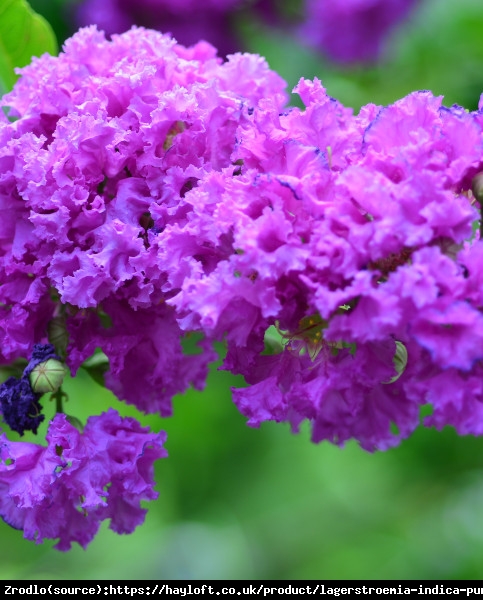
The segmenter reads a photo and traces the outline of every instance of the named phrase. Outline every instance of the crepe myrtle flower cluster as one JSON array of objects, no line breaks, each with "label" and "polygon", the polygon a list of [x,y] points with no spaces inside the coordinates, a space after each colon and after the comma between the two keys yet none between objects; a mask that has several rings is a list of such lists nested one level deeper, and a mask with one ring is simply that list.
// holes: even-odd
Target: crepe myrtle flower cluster
[{"label": "crepe myrtle flower cluster", "polygon": [[[13,91],[1,100],[8,113],[0,122],[0,358],[4,367],[21,364],[18,378],[9,378],[0,389],[2,419],[19,434],[40,424],[41,395],[51,392],[58,401],[56,417],[49,423],[46,446],[0,438],[0,515],[31,540],[56,539],[62,551],[74,541],[86,546],[102,520],[109,519],[115,532],[130,532],[144,519],[140,501],[154,498],[153,461],[164,456],[165,433],[152,433],[113,411],[90,417],[84,429],[62,410],[61,370],[91,369],[97,356],[105,357],[103,382],[118,397],[144,412],[170,416],[172,397],[192,386],[201,390],[214,355],[213,341],[225,341],[227,349],[222,368],[245,377],[247,387],[232,390],[234,402],[252,427],[268,420],[289,423],[294,433],[308,421],[314,442],[356,440],[368,452],[395,446],[418,426],[421,405],[433,406],[423,423],[440,428],[452,424],[460,434],[483,434],[483,304],[482,245],[478,229],[483,163],[483,113],[446,106],[429,92],[415,92],[387,107],[367,105],[356,115],[328,95],[319,81],[301,80],[296,88],[306,108],[286,108],[285,82],[258,56],[236,53],[223,62],[206,42],[187,49],[159,32],[136,28],[109,41],[93,27],[78,31],[58,57],[43,56],[24,69]],[[198,353],[183,352],[182,340],[194,332],[198,334]]]},{"label": "crepe myrtle flower cluster", "polygon": [[367,62],[375,60],[381,56],[386,42],[391,34],[411,13],[421,0],[305,0],[305,17],[299,31],[301,39],[305,42],[328,55],[332,60],[342,63]]},{"label": "crepe myrtle flower cluster", "polygon": [[253,427],[266,420],[288,421],[296,432],[302,420],[311,422],[313,442],[328,440],[340,444],[354,437],[368,451],[395,446],[418,426],[421,404],[431,403],[433,412],[425,424],[437,426],[453,425],[460,434],[481,434],[483,327],[479,262],[483,247],[472,235],[479,216],[471,182],[482,167],[481,113],[470,114],[458,107],[446,108],[430,92],[416,92],[388,107],[367,106],[356,116],[327,95],[320,82],[301,81],[296,89],[307,108],[279,113],[269,98],[262,101],[249,120],[240,124],[233,158],[244,166],[236,178],[212,172],[186,197],[197,213],[203,211],[202,225],[194,230],[193,223],[163,233],[168,246],[191,249],[195,240],[202,247],[215,230],[232,238],[232,250],[208,270],[200,272],[199,265],[185,254],[176,256],[176,261],[191,263],[191,274],[184,267],[181,285],[173,259],[169,280],[177,294],[168,302],[176,308],[182,328],[202,330],[216,339],[226,332],[228,351],[223,368],[243,375],[250,386],[233,391],[235,403]]},{"label": "crepe myrtle flower cluster", "polygon": [[[68,41],[59,57],[44,56],[25,68],[14,90],[0,101],[10,115],[0,114],[0,318],[1,364],[20,368],[19,377],[11,376],[0,388],[1,409],[4,422],[17,432],[36,431],[41,419],[41,396],[50,391],[56,396],[57,416],[49,423],[46,446],[1,439],[0,516],[31,540],[58,539],[59,549],[67,549],[73,539],[84,546],[91,540],[101,520],[111,518],[111,528],[120,533],[132,531],[143,519],[140,501],[154,498],[153,461],[164,456],[164,434],[149,433],[132,420],[121,419],[114,411],[89,419],[83,433],[73,417],[62,414],[62,388],[44,386],[54,371],[69,369],[72,375],[90,358],[89,372],[95,350],[101,348],[109,366],[99,365],[106,384],[118,397],[146,412],[171,415],[171,397],[191,386],[202,389],[210,362],[215,358],[210,339],[200,341],[200,354],[184,355],[181,342],[184,334],[173,306],[169,267],[177,248],[163,246],[163,231],[185,226],[194,216],[185,197],[209,171],[233,173],[241,168],[231,161],[238,127],[267,93],[281,108],[286,102],[284,81],[258,56],[233,55],[224,63],[206,42],[187,49],[161,33],[137,28],[108,42],[95,28],[87,28]],[[229,234],[213,240],[191,258],[208,269],[222,248],[232,246]],[[176,265],[182,278],[182,263]]]},{"label": "crepe myrtle flower cluster", "polygon": [[39,543],[45,538],[58,540],[56,548],[64,551],[69,549],[74,541],[85,547],[95,535],[102,520],[110,519],[110,529],[118,533],[130,533],[144,521],[146,509],[140,507],[140,500],[151,500],[157,497],[154,487],[152,468],[153,461],[167,455],[163,447],[165,433],[154,434],[143,428],[133,418],[121,418],[115,410],[111,409],[102,415],[90,417],[82,433],[68,421],[67,416],[59,412],[50,423],[47,435],[47,446],[24,442],[10,443],[3,433],[0,437],[0,509],[3,520],[14,528],[23,530],[25,538]]}]

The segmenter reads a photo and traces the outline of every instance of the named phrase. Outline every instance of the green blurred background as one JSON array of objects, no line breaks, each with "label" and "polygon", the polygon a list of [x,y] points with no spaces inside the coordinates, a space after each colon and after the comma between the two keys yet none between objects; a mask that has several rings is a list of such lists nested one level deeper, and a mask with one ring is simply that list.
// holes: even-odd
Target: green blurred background
[{"label": "green blurred background", "polygon": [[[286,426],[268,423],[259,430],[249,429],[231,401],[230,387],[244,382],[216,369],[215,364],[204,393],[192,392],[174,399],[174,417],[166,419],[139,416],[134,409],[119,402],[82,373],[67,385],[70,398],[66,411],[84,419],[113,405],[124,415],[134,415],[154,429],[166,429],[169,458],[159,461],[155,469],[159,500],[149,503],[146,523],[130,536],[117,536],[105,525],[86,551],[76,546],[68,554],[52,550],[53,543],[36,544],[22,540],[22,534],[1,523],[0,570],[1,579],[303,579],[479,579],[483,577],[483,439],[460,438],[449,428],[441,432],[421,429],[397,449],[371,455],[352,443],[341,449],[327,444],[311,445],[307,428],[295,437]],[[341,69],[282,35],[247,19],[238,23],[248,50],[265,55],[272,67],[284,76],[292,88],[300,77],[320,77],[330,94],[356,109],[366,102],[388,103],[415,89],[429,89],[445,96],[445,104],[458,103],[475,110],[483,84],[483,2],[479,0],[426,0],[390,41],[384,60],[372,68]],[[61,0],[37,0],[30,3],[54,23],[60,43],[66,26],[59,19]],[[46,407],[47,418],[53,417],[53,406]]]}]

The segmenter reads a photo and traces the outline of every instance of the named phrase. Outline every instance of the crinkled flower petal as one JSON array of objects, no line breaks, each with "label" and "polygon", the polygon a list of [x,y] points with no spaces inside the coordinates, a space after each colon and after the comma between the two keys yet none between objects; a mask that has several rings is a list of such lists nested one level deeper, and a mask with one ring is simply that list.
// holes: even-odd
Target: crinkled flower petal
[{"label": "crinkled flower petal", "polygon": [[129,533],[144,520],[145,511],[139,501],[155,499],[158,495],[153,489],[153,461],[168,455],[163,447],[165,433],[155,434],[142,427],[132,418],[122,418],[112,409],[97,417],[90,417],[82,434],[74,428],[63,414],[58,414],[49,425],[46,447],[20,442],[10,442],[3,436],[0,446],[0,487],[2,491],[0,503],[0,514],[7,523],[24,531],[24,537],[40,543],[45,539],[57,539],[57,549],[68,550],[74,541],[85,548],[97,531],[101,520],[110,519],[112,529],[119,533]]}]

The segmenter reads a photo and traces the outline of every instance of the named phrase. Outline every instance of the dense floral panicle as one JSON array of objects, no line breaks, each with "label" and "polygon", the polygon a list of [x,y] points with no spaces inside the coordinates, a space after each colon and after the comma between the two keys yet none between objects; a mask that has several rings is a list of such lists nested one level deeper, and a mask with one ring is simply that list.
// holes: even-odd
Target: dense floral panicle
[{"label": "dense floral panicle", "polygon": [[[267,99],[239,127],[234,158],[240,166],[235,178],[230,170],[210,173],[184,196],[190,208],[185,222],[167,226],[160,241],[160,255],[169,261],[167,288],[177,293],[167,302],[176,308],[182,329],[201,329],[215,339],[226,335],[229,350],[223,368],[244,375],[250,387],[234,391],[235,402],[254,427],[264,420],[289,421],[295,430],[304,418],[312,422],[314,442],[327,439],[340,444],[353,437],[369,450],[388,448],[410,434],[418,422],[419,405],[432,401],[437,425],[445,422],[467,432],[481,429],[477,419],[471,431],[466,418],[474,396],[462,396],[460,409],[451,411],[432,391],[432,379],[424,374],[455,369],[474,391],[473,380],[466,375],[483,359],[483,323],[479,309],[478,241],[461,250],[478,216],[470,190],[472,175],[480,169],[483,153],[481,128],[477,116],[453,107],[449,109],[428,92],[416,92],[388,107],[366,106],[357,117],[327,95],[319,82],[300,82],[297,88],[308,107],[279,114]],[[276,325],[280,344],[266,356],[267,330]],[[408,351],[407,364],[397,369],[397,343]],[[201,265],[194,257],[201,254],[206,258]]]},{"label": "dense floral panicle", "polygon": [[418,0],[306,0],[306,18],[300,29],[301,38],[304,42],[309,43],[329,56],[333,60],[346,63],[375,60],[380,56],[385,43],[391,32],[397,25],[407,17],[413,7],[418,4]]},{"label": "dense floral panicle", "polygon": [[[169,412],[169,397],[193,383],[199,388],[212,354],[207,350],[196,358],[182,356],[179,329],[171,312],[162,305],[171,292],[160,240],[167,225],[185,224],[189,208],[184,195],[210,172],[238,168],[231,164],[238,126],[262,98],[269,97],[279,108],[285,102],[284,83],[259,56],[238,54],[223,62],[207,42],[188,48],[179,45],[170,37],[151,30],[134,29],[109,41],[93,27],[82,30],[66,42],[60,57],[43,56],[21,71],[22,76],[12,92],[1,100],[17,120],[1,123],[0,176],[0,210],[5,217],[0,228],[0,334],[4,361],[27,354],[35,342],[45,339],[48,322],[62,314],[71,337],[66,362],[74,370],[80,365],[76,357],[94,348],[94,337],[112,361],[108,384],[120,395],[146,410]],[[132,386],[134,372],[151,372],[145,399]],[[113,322],[111,327],[97,317],[104,313]],[[86,342],[87,332],[97,332]]]},{"label": "dense floral panicle", "polygon": [[[296,432],[303,420],[310,420],[313,428],[312,438],[315,443],[326,439],[339,445],[350,439],[357,439],[363,448],[369,451],[388,449],[410,434],[418,424],[418,404],[409,402],[403,398],[401,382],[388,384],[395,372],[392,360],[396,346],[391,339],[380,343],[359,344],[355,353],[346,348],[325,347],[313,362],[308,355],[299,355],[289,351],[277,356],[260,356],[251,362],[250,367],[246,372],[237,356],[236,365],[252,385],[247,388],[233,390],[234,400],[240,411],[249,418],[248,424],[257,427],[265,420],[288,421]],[[397,432],[393,432],[393,424],[397,426]],[[230,366],[231,355],[225,366]]]},{"label": "dense floral panicle", "polygon": [[[92,27],[69,39],[60,58],[44,57],[25,70],[14,91],[4,99],[18,120],[1,124],[1,208],[8,222],[1,228],[0,285],[1,332],[8,341],[3,360],[22,355],[26,347],[43,338],[49,318],[64,319],[69,339],[65,360],[73,372],[99,347],[110,360],[104,382],[119,397],[146,411],[170,415],[172,395],[192,385],[203,387],[213,340],[226,340],[228,349],[223,368],[243,375],[250,387],[234,391],[235,402],[255,427],[265,420],[288,421],[295,431],[305,419],[311,423],[313,440],[342,443],[354,437],[367,451],[394,446],[417,426],[420,404],[433,403],[431,425],[453,424],[460,432],[479,433],[481,424],[468,418],[481,394],[475,380],[483,354],[483,320],[481,314],[480,240],[471,238],[479,216],[471,183],[483,166],[482,117],[455,106],[447,108],[429,92],[415,92],[387,107],[368,105],[356,115],[327,94],[320,81],[300,81],[296,89],[306,107],[283,110],[283,84],[260,57],[236,54],[223,63],[206,42],[187,49],[153,31],[134,29],[109,41]],[[455,404],[436,392],[452,372],[464,390]],[[205,334],[200,354],[185,356],[180,339],[194,331]],[[18,323],[24,324],[39,310],[36,333],[12,336]]]},{"label": "dense floral panicle", "polygon": [[45,539],[57,539],[57,549],[68,550],[74,541],[86,548],[103,520],[110,519],[110,528],[119,533],[131,533],[144,519],[145,512],[139,501],[155,499],[158,495],[153,489],[153,461],[168,455],[163,447],[165,433],[155,434],[142,427],[132,418],[122,418],[111,408],[107,413],[89,419],[82,434],[74,428],[63,414],[58,414],[49,425],[46,447],[30,443],[10,442],[3,436],[0,442],[0,514],[8,524],[24,531],[24,537],[40,543]]},{"label": "dense floral panicle", "polygon": [[[426,164],[416,155],[408,166],[408,173],[399,173],[395,182],[382,171],[392,157],[369,139],[368,131],[374,137],[375,123],[381,120],[380,110],[373,106],[356,117],[326,96],[321,84],[302,82],[298,87],[308,104],[306,111],[294,109],[281,117],[266,103],[240,126],[235,156],[243,165],[236,179],[229,173],[212,173],[184,198],[193,206],[193,218],[166,229],[159,243],[167,243],[162,255],[169,257],[169,248],[178,248],[169,269],[173,288],[184,280],[182,292],[171,301],[181,310],[200,312],[208,329],[231,296],[243,297],[260,308],[263,315],[284,318],[279,298],[284,297],[284,307],[290,300],[280,290],[269,293],[274,285],[287,286],[290,278],[301,295],[299,305],[319,310],[323,316],[330,316],[337,307],[367,291],[372,295],[381,288],[373,284],[374,272],[386,275],[405,263],[418,245],[432,243],[459,243],[471,234],[472,223],[478,215],[466,197],[446,175],[453,168],[455,149],[445,132],[433,137],[426,149],[428,155],[440,154],[440,165]],[[192,256],[213,243],[213,232],[226,241],[202,270]],[[399,153],[416,145],[422,126],[406,123],[414,131],[409,144],[400,144]],[[482,141],[477,139],[478,147],[457,160],[465,160],[466,170],[475,164]],[[432,115],[440,129],[447,124],[448,116]],[[181,279],[176,272],[175,259],[184,272]],[[427,96],[421,95],[423,106]]]}]

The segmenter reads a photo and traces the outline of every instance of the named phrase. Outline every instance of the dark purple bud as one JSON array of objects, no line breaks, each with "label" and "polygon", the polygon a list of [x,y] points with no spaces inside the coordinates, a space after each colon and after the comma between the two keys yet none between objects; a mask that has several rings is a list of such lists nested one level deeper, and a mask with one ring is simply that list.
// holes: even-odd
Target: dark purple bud
[{"label": "dark purple bud", "polygon": [[43,420],[44,416],[41,412],[42,407],[39,402],[41,394],[35,393],[32,389],[29,382],[28,377],[23,376],[20,380],[12,377],[6,380],[0,387],[0,404],[4,419],[10,428],[23,436],[24,430],[30,430],[36,433],[39,425]]}]

